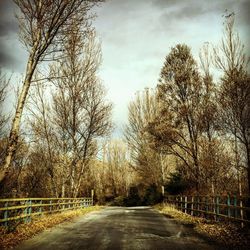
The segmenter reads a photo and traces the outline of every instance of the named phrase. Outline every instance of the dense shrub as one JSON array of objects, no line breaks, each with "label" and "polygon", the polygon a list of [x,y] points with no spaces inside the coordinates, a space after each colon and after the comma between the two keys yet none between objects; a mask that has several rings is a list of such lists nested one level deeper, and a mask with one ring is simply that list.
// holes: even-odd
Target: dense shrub
[{"label": "dense shrub", "polygon": [[183,178],[183,176],[181,172],[177,170],[177,171],[170,174],[169,180],[165,187],[165,191],[170,194],[173,195],[181,194],[182,193],[188,188],[188,184],[187,183]]}]

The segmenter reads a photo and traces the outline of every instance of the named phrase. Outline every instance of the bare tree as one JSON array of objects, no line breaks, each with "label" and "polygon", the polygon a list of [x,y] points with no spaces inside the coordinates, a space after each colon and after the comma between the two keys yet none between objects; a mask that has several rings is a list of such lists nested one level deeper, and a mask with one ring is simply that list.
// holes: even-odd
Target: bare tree
[{"label": "bare tree", "polygon": [[137,92],[135,100],[131,101],[128,108],[128,123],[125,129],[125,137],[131,151],[131,156],[135,163],[138,158],[142,145],[146,143],[145,132],[146,132],[145,128],[146,128],[149,122],[153,120],[157,112],[157,102],[155,94],[148,89],[144,89],[146,90],[142,92]]},{"label": "bare tree", "polygon": [[49,90],[44,86],[46,85],[39,83],[41,84],[36,84],[30,93],[29,97],[29,101],[27,107],[29,111],[30,116],[29,123],[31,129],[32,137],[33,142],[32,142],[34,150],[30,153],[34,160],[39,155],[38,148],[44,152],[43,161],[39,165],[40,167],[42,164],[46,174],[50,178],[53,196],[58,197],[58,187],[56,178],[55,167],[56,150],[55,145],[55,140],[54,128],[52,122],[53,118],[51,115],[51,106],[49,103],[49,98],[45,99],[45,92]]},{"label": "bare tree", "polygon": [[80,27],[74,23],[74,29],[68,36],[64,44],[65,52],[65,58],[52,66],[51,71],[52,81],[55,87],[55,92],[53,95],[53,108],[54,124],[56,128],[55,132],[57,135],[59,148],[65,153],[70,161],[69,167],[70,189],[70,194],[74,196],[78,194],[82,179],[84,174],[87,170],[89,163],[96,154],[97,147],[96,143],[96,139],[109,133],[111,128],[111,104],[105,101],[105,91],[100,81],[97,77],[97,72],[100,62],[101,57],[99,44],[96,41],[94,30],[89,31],[88,36],[83,39],[79,31]]},{"label": "bare tree", "polygon": [[3,109],[5,100],[6,100],[7,88],[9,85],[9,79],[7,79],[5,75],[0,71],[0,139],[2,138],[5,133],[5,127],[7,123],[9,118],[5,113]]},{"label": "bare tree", "polygon": [[6,112],[4,112],[4,107],[6,99],[7,89],[7,88],[9,85],[9,79],[8,81],[6,77],[0,70],[0,166],[2,165],[6,154],[7,139],[6,136],[7,129],[6,126],[9,120],[9,116],[6,115]]},{"label": "bare tree", "polygon": [[201,76],[203,83],[203,87],[204,91],[202,101],[200,107],[201,113],[200,120],[202,121],[201,128],[201,132],[203,132],[203,137],[200,141],[201,148],[200,155],[204,185],[206,185],[209,190],[211,186],[212,194],[216,193],[215,187],[215,183],[219,183],[222,178],[220,174],[224,168],[221,160],[223,157],[223,148],[221,140],[218,135],[219,126],[218,125],[218,105],[216,101],[217,93],[217,89],[210,70],[212,59],[209,48],[209,44],[205,43],[202,48],[199,55],[200,56]]},{"label": "bare tree", "polygon": [[13,121],[8,143],[7,152],[4,165],[0,173],[0,182],[4,179],[9,169],[15,153],[18,141],[19,131],[22,114],[27,96],[32,82],[34,73],[37,68],[38,64],[45,60],[55,59],[55,53],[61,51],[61,41],[63,41],[65,34],[69,33],[71,28],[70,24],[73,18],[76,23],[86,25],[88,17],[87,13],[99,0],[92,1],[78,0],[60,0],[56,1],[44,0],[33,1],[27,0],[15,0],[16,5],[19,7],[19,13],[20,39],[26,47],[29,54],[22,88],[19,96],[15,114]]},{"label": "bare tree", "polygon": [[128,111],[128,123],[125,129],[125,137],[128,144],[131,155],[132,162],[131,167],[132,165],[134,169],[141,176],[144,182],[147,182],[147,184],[157,184],[161,185],[164,183],[166,174],[166,165],[164,159],[167,157],[159,150],[155,150],[150,147],[150,140],[148,136],[147,128],[150,122],[153,122],[157,116],[159,109],[159,104],[157,100],[155,91],[150,91],[149,89],[145,89],[142,93],[137,93],[136,99],[129,104]]},{"label": "bare tree", "polygon": [[173,48],[167,57],[162,68],[160,82],[158,86],[158,94],[161,106],[160,116],[149,126],[149,130],[154,137],[156,145],[163,146],[167,152],[174,155],[183,161],[184,165],[190,170],[189,173],[193,175],[193,180],[196,186],[196,190],[199,191],[199,182],[201,175],[201,166],[199,160],[199,138],[201,134],[201,112],[200,107],[203,95],[202,82],[198,70],[197,65],[188,46],[179,44]]},{"label": "bare tree", "polygon": [[110,187],[112,191],[112,195],[115,197],[120,196],[124,196],[127,194],[129,186],[131,183],[131,171],[129,171],[128,152],[126,145],[123,141],[119,140],[113,140],[108,142],[105,146],[105,152],[104,159],[105,159],[104,163],[106,164],[107,168],[107,182]]},{"label": "bare tree", "polygon": [[220,47],[214,49],[214,54],[215,64],[219,69],[223,71],[223,75],[220,88],[220,94],[219,98],[220,102],[220,112],[222,120],[223,129],[234,137],[236,158],[238,158],[238,148],[237,144],[239,144],[244,152],[246,170],[248,174],[248,191],[250,194],[250,79],[248,69],[249,58],[244,52],[244,45],[242,44],[238,35],[234,30],[234,14],[232,13],[225,21],[225,32]]}]

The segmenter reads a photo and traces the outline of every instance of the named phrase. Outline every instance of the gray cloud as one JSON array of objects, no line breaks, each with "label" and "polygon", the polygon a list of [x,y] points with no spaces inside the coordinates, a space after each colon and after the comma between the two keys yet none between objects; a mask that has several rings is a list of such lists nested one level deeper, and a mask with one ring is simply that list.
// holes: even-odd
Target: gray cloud
[{"label": "gray cloud", "polygon": [[18,31],[18,24],[16,19],[14,15],[14,11],[15,7],[13,3],[13,1],[7,0],[1,0],[0,3],[0,37],[8,35],[11,33],[17,33]]},{"label": "gray cloud", "polygon": [[[222,24],[223,20],[222,16],[227,8],[228,12],[234,11],[236,15],[237,30],[245,35],[246,30],[249,26],[250,0],[144,0],[108,0],[97,9],[97,18],[93,23],[97,30],[98,35],[102,41],[103,64],[100,70],[100,75],[109,91],[108,96],[114,103],[114,118],[118,125],[116,133],[120,133],[121,124],[126,121],[127,108],[127,104],[131,99],[136,91],[141,90],[145,87],[155,87],[164,58],[169,51],[171,47],[178,43],[185,43],[191,46],[194,54],[197,55],[203,42],[208,41],[215,44],[219,42],[222,35]],[[11,0],[0,0],[0,65],[12,70],[22,72],[26,58],[24,50],[22,49],[17,37],[18,29],[17,22],[13,13],[14,8]]]},{"label": "gray cloud", "polygon": [[0,42],[0,48],[1,46],[0,53],[0,67],[6,67],[6,66],[11,64],[12,61],[11,56],[2,49],[3,47],[3,46]]},{"label": "gray cloud", "polygon": [[245,0],[240,6],[239,12],[241,13],[236,13],[236,14],[239,18],[241,23],[244,25],[248,26],[249,29],[250,19],[250,14],[249,16],[250,10],[250,2],[249,0]]},{"label": "gray cloud", "polygon": [[[20,60],[17,57],[18,52],[17,54],[16,48],[18,47],[17,42],[18,44],[18,24],[14,14],[15,5],[14,7],[13,1],[5,0],[1,0],[0,3],[0,67],[11,68],[18,68]],[[15,41],[13,45],[13,43],[16,39],[16,43],[15,45]]]},{"label": "gray cloud", "polygon": [[0,39],[0,67],[5,69],[11,72],[17,72],[21,73],[24,71],[25,67],[25,62],[27,58],[27,54],[26,52],[16,37],[15,39],[9,38],[4,40]]},{"label": "gray cloud", "polygon": [[0,37],[9,35],[11,33],[17,33],[18,31],[18,27],[17,23],[12,21],[13,20],[1,20],[3,18],[0,18],[0,33]]},{"label": "gray cloud", "polygon": [[161,21],[166,20],[164,21],[172,22],[179,21],[187,19],[194,20],[201,16],[213,14],[214,15],[222,15],[226,13],[234,12],[238,21],[241,25],[245,25],[249,24],[250,18],[249,12],[250,12],[250,0],[241,0],[237,1],[233,0],[219,0],[209,1],[193,0],[185,1],[163,0],[152,0],[152,6],[157,9],[162,11],[162,16]]},{"label": "gray cloud", "polygon": [[152,3],[156,6],[160,8],[170,7],[171,6],[175,5],[179,5],[183,4],[184,1],[168,0],[152,0]]}]

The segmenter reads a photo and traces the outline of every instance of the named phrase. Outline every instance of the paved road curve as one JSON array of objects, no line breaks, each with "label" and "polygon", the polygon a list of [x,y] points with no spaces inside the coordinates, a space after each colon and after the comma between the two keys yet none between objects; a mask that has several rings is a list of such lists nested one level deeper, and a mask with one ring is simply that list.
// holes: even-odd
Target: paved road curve
[{"label": "paved road curve", "polygon": [[121,249],[134,250],[152,250],[169,249],[173,250],[178,249],[188,249],[192,250],[197,249],[217,249],[213,245],[203,239],[197,234],[190,227],[186,227],[148,207],[135,207],[131,208],[109,207],[97,212],[94,212],[80,218],[75,219],[72,223],[64,223],[44,232],[21,244],[16,250],[81,250],[93,249],[98,250],[108,249],[117,250]]}]

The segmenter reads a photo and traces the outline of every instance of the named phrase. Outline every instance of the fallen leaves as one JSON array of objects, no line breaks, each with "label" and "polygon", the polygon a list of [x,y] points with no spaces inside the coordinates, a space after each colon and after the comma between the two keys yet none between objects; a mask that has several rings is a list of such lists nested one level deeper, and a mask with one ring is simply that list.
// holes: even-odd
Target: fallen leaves
[{"label": "fallen leaves", "polygon": [[235,248],[238,249],[248,249],[250,242],[250,235],[248,229],[241,229],[239,225],[231,223],[210,221],[204,218],[195,217],[184,213],[178,210],[173,207],[165,205],[156,205],[154,208],[163,213],[179,221],[183,224],[194,224],[194,230],[204,235],[217,242],[218,244],[229,247],[231,249]]},{"label": "fallen leaves", "polygon": [[82,209],[59,213],[55,214],[40,216],[42,217],[35,217],[31,223],[18,225],[13,232],[8,232],[6,228],[2,227],[0,227],[0,249],[7,249],[12,248],[17,245],[22,241],[27,239],[39,233],[60,223],[64,222],[69,221],[78,216],[86,214],[92,211],[96,211],[101,209],[103,207],[99,206],[91,206],[93,207],[89,207]]}]

